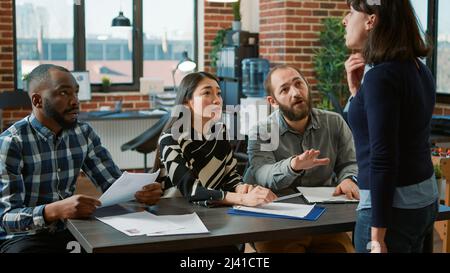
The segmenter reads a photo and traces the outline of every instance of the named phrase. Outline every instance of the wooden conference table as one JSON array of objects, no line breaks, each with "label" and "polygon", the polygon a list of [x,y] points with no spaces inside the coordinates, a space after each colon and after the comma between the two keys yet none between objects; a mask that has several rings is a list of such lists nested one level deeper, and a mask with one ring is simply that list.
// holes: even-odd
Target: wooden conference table
[{"label": "wooden conference table", "polygon": [[[130,237],[94,218],[83,220],[67,220],[68,228],[85,250],[89,252],[157,252],[179,251],[243,243],[248,242],[279,239],[293,239],[303,235],[351,231],[355,222],[355,212],[356,204],[325,204],[326,210],[317,221],[311,221],[241,216],[226,214],[229,207],[207,208],[190,204],[183,198],[164,198],[155,206],[149,207],[149,211],[158,215],[186,214],[196,212],[211,233],[205,234],[181,235],[152,237],[144,236]],[[102,215],[111,215],[138,211],[146,208],[136,203],[128,203],[108,208]],[[302,203],[301,197],[285,200],[291,203]]]},{"label": "wooden conference table", "polygon": [[[181,251],[258,241],[284,239],[293,239],[306,235],[352,231],[355,223],[356,209],[357,204],[323,204],[326,210],[317,221],[311,221],[241,216],[227,214],[228,207],[206,208],[190,204],[183,198],[161,199],[157,206],[147,207],[131,202],[99,211],[104,216],[139,211],[145,209],[158,215],[186,214],[196,212],[211,233],[205,234],[180,235],[151,237],[145,236],[130,237],[94,218],[83,220],[67,220],[68,228],[85,250],[90,253],[115,252],[160,252]],[[450,211],[439,213],[439,220],[450,219]],[[304,203],[299,196],[282,202],[299,203]]]}]

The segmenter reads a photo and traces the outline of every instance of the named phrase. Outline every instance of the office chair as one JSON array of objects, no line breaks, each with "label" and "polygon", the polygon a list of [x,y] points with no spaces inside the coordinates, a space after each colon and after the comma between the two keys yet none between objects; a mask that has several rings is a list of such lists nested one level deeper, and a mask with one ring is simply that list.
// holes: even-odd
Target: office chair
[{"label": "office chair", "polygon": [[235,145],[233,153],[234,158],[236,158],[237,162],[237,168],[236,166],[238,173],[243,177],[246,171],[249,166],[249,158],[247,152],[247,141],[245,140],[239,140],[235,142],[231,142],[231,143],[233,147]]},{"label": "office chair", "polygon": [[156,124],[155,124],[140,135],[126,143],[121,146],[121,151],[133,150],[144,154],[144,172],[148,172],[147,163],[147,154],[157,149],[158,141],[159,137],[164,127],[168,121],[171,115],[169,111],[161,117]]},{"label": "office chair", "polygon": [[28,92],[16,91],[0,91],[0,133],[7,127],[3,128],[3,124],[2,115],[3,109],[8,108],[18,108],[31,109],[32,107]]}]

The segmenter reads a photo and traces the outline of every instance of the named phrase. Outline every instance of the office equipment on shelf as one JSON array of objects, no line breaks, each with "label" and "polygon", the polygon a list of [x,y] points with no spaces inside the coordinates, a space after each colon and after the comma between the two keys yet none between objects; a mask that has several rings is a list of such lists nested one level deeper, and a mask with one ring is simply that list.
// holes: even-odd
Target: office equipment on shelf
[{"label": "office equipment on shelf", "polygon": [[173,107],[175,106],[176,92],[168,91],[165,92],[156,94],[154,108],[156,108],[165,109],[165,110],[170,112]]},{"label": "office equipment on shelf", "polygon": [[[235,31],[231,30],[227,32],[223,48],[218,52],[217,69],[216,75],[218,76],[220,86],[222,90],[222,93],[224,108],[228,105],[236,106],[240,104],[240,98],[244,97],[242,90],[242,60],[249,58],[257,58],[259,54],[258,33],[251,33],[243,31]],[[237,41],[233,41],[233,37],[238,37]]]},{"label": "office equipment on shelf", "polygon": [[360,200],[353,199],[349,199],[344,195],[332,196],[335,191],[336,187],[297,187],[298,191],[302,193],[305,200],[309,203],[356,203]]},{"label": "office equipment on shelf", "polygon": [[245,96],[250,97],[264,97],[266,92],[265,93],[264,82],[270,69],[270,64],[267,59],[257,58],[247,58],[242,61],[242,91]]},{"label": "office equipment on shelf", "polygon": [[258,33],[251,33],[247,31],[237,30],[230,30],[225,34],[224,45],[229,46],[240,46],[255,45],[259,44],[259,40]]}]

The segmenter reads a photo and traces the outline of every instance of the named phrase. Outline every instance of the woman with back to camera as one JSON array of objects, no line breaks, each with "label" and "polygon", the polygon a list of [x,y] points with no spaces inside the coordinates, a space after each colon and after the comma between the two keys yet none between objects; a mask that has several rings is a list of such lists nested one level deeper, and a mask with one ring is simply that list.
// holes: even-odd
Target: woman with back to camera
[{"label": "woman with back to camera", "polygon": [[[343,21],[346,31],[346,46],[354,52],[346,62],[347,77],[350,90],[353,96],[349,111],[349,122],[354,135],[359,172],[360,202],[358,206],[355,233],[355,247],[357,252],[422,252],[425,236],[432,231],[438,208],[438,192],[431,160],[429,141],[431,119],[435,103],[435,82],[430,71],[419,59],[429,55],[429,48],[421,35],[421,30],[412,6],[409,0],[383,0],[379,1],[357,0],[346,0],[351,10]],[[371,69],[363,73],[366,63]]]}]

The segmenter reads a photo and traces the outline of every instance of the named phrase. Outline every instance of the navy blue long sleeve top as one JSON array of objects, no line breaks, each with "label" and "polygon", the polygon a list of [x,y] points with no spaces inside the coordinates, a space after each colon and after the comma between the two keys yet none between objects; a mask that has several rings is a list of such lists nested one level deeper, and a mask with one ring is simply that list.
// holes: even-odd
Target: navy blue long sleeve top
[{"label": "navy blue long sleeve top", "polygon": [[363,84],[351,103],[348,116],[350,125],[353,131],[359,172],[358,177],[358,182],[360,189],[370,190],[372,209],[372,227],[387,227],[391,219],[391,214],[394,192],[395,188],[417,184],[431,177],[434,171],[431,160],[429,142],[431,119],[435,103],[436,86],[430,71],[422,62],[410,60],[402,62],[396,61],[377,64],[365,75]]}]

